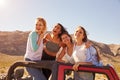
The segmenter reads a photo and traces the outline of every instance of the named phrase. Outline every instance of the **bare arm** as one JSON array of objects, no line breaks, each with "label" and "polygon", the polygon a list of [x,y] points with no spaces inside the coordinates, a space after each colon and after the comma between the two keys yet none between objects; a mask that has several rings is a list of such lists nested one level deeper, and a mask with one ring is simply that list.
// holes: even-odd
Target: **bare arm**
[{"label": "bare arm", "polygon": [[56,53],[48,51],[46,48],[47,47],[44,47],[44,51],[49,55],[52,56],[56,56]]},{"label": "bare arm", "polygon": [[75,63],[73,66],[73,68],[76,72],[78,69],[79,65],[94,65],[90,62],[78,62],[79,63]]},{"label": "bare arm", "polygon": [[62,59],[65,54],[65,48],[63,48],[63,49],[59,55],[58,56],[56,60],[59,62],[66,62],[63,60]]}]

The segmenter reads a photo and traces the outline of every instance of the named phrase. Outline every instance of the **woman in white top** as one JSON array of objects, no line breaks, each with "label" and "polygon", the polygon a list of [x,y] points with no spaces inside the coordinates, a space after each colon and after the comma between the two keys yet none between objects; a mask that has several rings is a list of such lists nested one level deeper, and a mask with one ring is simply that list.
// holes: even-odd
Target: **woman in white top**
[{"label": "woman in white top", "polygon": [[61,48],[61,53],[58,53],[56,59],[57,61],[61,62],[70,63],[74,64],[74,61],[72,55],[74,47],[75,46],[73,42],[72,38],[70,34],[67,33],[69,32],[66,32],[62,34],[60,38],[61,40],[65,45],[65,46]]},{"label": "woman in white top", "polygon": [[[77,71],[80,64],[81,66],[81,64],[84,65],[92,65],[101,66],[101,63],[99,63],[98,55],[96,50],[92,45],[88,48],[86,48],[85,43],[86,43],[88,39],[87,38],[86,30],[81,26],[78,26],[76,30],[75,31],[74,35],[75,41],[75,47],[73,53],[73,58],[75,62],[75,66],[74,64],[73,68],[76,72]],[[93,80],[93,74],[91,73],[83,72],[79,72],[78,75],[76,73],[77,78],[76,76],[76,80]]]},{"label": "woman in white top", "polygon": [[[31,32],[30,33],[28,37],[27,45],[26,52],[24,57],[26,61],[41,61],[43,49],[43,37],[46,30],[46,21],[42,18],[40,17],[36,19],[36,23],[35,30]],[[46,80],[46,79],[42,72],[42,69],[32,68],[27,68],[29,67],[26,68],[28,72],[33,78],[33,80]]]},{"label": "woman in white top", "polygon": [[[69,36],[66,34],[62,35],[61,38],[64,44],[65,42],[66,46],[67,47],[63,48],[63,49],[59,56],[58,55],[57,61],[63,62],[64,61],[69,62],[73,64],[74,64],[73,67],[74,70],[77,71],[80,64],[81,65],[95,65],[99,66],[100,65],[99,62],[96,50],[92,45],[88,45],[90,46],[86,48],[87,36],[85,29],[83,27],[79,26],[79,28],[78,26],[74,34],[75,43],[74,44],[71,42],[70,41],[70,36]],[[76,72],[78,73],[75,73],[75,80],[93,80],[93,74],[89,73],[79,72],[81,73]],[[67,58],[66,56],[67,54]]]}]

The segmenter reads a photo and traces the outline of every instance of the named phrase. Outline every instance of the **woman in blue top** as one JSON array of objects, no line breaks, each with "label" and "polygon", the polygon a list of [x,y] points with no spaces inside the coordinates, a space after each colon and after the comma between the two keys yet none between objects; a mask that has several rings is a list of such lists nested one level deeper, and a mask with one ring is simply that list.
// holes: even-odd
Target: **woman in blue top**
[{"label": "woman in blue top", "polygon": [[[41,61],[43,49],[43,37],[46,30],[46,21],[42,18],[40,17],[36,19],[35,30],[31,32],[30,33],[28,37],[27,45],[26,52],[25,56],[24,57],[26,61]],[[47,80],[43,74],[41,69],[33,68],[27,68],[29,67],[26,68],[28,72],[33,78],[33,80]]]}]

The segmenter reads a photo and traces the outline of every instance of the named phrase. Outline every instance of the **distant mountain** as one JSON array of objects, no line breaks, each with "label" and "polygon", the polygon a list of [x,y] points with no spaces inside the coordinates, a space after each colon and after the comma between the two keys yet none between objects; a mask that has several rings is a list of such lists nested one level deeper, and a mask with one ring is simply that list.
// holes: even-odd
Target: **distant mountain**
[{"label": "distant mountain", "polygon": [[5,31],[0,31],[0,52],[10,55],[24,55],[25,54],[27,39],[28,35],[30,31],[22,32],[24,31],[15,31],[11,32]]},{"label": "distant mountain", "polygon": [[[11,31],[13,32],[5,31],[0,31],[0,52],[3,53],[10,55],[16,55],[20,56],[18,55],[23,55],[25,54],[26,46],[28,35],[30,31]],[[102,43],[95,41],[90,40],[92,41],[92,42],[96,47],[100,56],[108,58],[112,58],[112,60],[119,61],[118,59],[120,58],[120,44],[108,44]]]}]

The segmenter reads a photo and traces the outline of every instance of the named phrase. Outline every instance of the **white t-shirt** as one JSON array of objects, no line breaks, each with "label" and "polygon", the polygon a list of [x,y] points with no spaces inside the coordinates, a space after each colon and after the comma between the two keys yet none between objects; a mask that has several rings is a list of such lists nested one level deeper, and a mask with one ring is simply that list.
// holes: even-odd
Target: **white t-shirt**
[{"label": "white t-shirt", "polygon": [[87,51],[85,43],[84,43],[80,46],[75,46],[74,49],[73,53],[72,56],[73,54],[73,58],[76,64],[77,61],[78,62],[85,62],[86,60],[86,55],[85,55]]},{"label": "white t-shirt", "polygon": [[[62,58],[63,61],[64,59],[65,63],[70,63],[74,64],[74,61],[72,55],[70,57],[67,52],[67,48],[66,46],[65,54]],[[63,49],[63,47],[61,47],[58,52],[56,56],[56,58],[57,58]],[[74,50],[74,47],[73,48]]]}]

